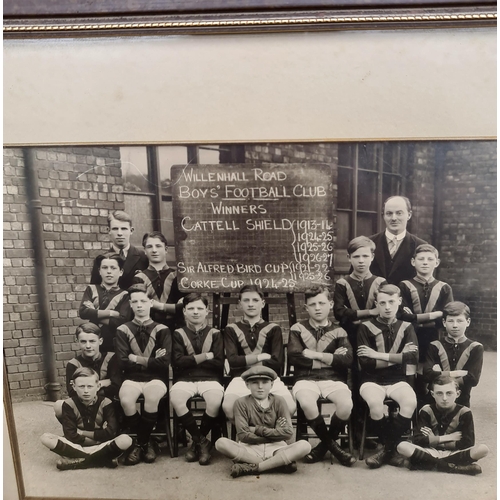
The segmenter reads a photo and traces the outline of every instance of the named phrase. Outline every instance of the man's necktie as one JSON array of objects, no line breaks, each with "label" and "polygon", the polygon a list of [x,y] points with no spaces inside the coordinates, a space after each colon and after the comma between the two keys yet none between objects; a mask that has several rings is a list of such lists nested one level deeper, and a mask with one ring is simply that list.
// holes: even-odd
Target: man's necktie
[{"label": "man's necktie", "polygon": [[389,250],[391,258],[393,258],[396,252],[397,246],[397,238],[395,237],[389,241]]},{"label": "man's necktie", "polygon": [[126,258],[125,254],[124,249],[121,249],[119,253],[119,256],[124,260],[126,260]]}]

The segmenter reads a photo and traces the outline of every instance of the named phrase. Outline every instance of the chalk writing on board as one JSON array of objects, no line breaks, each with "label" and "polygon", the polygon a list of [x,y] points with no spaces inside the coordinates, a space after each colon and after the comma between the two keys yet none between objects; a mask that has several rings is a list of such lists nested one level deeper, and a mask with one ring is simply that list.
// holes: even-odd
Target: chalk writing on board
[{"label": "chalk writing on board", "polygon": [[261,166],[242,165],[211,165],[177,166],[172,168],[173,205],[174,225],[179,286],[183,290],[214,291],[234,291],[246,284],[256,284],[267,291],[302,291],[312,284],[331,284],[334,242],[332,172],[330,166],[323,164],[285,164]]}]

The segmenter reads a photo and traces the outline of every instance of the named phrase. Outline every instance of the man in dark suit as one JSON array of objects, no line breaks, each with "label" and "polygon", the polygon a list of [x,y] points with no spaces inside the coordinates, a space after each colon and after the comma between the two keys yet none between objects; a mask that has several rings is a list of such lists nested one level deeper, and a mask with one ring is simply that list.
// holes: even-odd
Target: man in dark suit
[{"label": "man in dark suit", "polygon": [[[119,279],[118,284],[121,289],[126,290],[133,284],[133,280],[136,270],[145,270],[148,266],[148,259],[143,249],[130,244],[130,238],[134,230],[131,217],[124,211],[117,210],[108,215],[109,233],[111,241],[111,246],[110,251],[119,254],[125,261],[122,275]],[[91,277],[91,284],[101,284],[101,279],[99,272],[99,267],[95,259]]]},{"label": "man in dark suit", "polygon": [[368,237],[376,244],[375,256],[370,268],[373,275],[384,277],[388,283],[398,285],[401,281],[411,279],[415,274],[415,269],[411,263],[416,247],[427,242],[406,231],[407,224],[412,215],[411,204],[408,198],[401,196],[394,196],[387,199],[384,205],[383,215],[387,230]]}]

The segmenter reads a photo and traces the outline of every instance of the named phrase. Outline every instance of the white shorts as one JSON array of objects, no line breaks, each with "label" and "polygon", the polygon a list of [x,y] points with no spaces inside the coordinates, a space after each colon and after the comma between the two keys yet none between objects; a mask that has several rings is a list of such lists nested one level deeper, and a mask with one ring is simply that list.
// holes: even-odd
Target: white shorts
[{"label": "white shorts", "polygon": [[413,393],[414,393],[413,389],[406,381],[401,381],[391,385],[381,385],[371,382],[366,382],[361,385],[359,392],[361,396],[366,400],[362,394],[368,390],[372,392],[378,392],[382,400],[386,398],[391,398],[391,395],[397,390],[404,387],[405,388]]},{"label": "white shorts", "polygon": [[144,394],[144,389],[147,387],[151,387],[158,386],[164,390],[163,396],[167,393],[167,388],[165,384],[162,380],[156,379],[146,382],[140,382],[126,379],[122,384],[119,392],[119,396],[121,395],[123,390],[128,388],[138,390],[140,391],[140,394]]},{"label": "white shorts", "polygon": [[283,448],[288,446],[285,441],[278,441],[280,442],[257,444],[250,444],[238,442],[238,446],[244,447],[248,452],[254,455],[259,459],[263,461],[268,459],[272,457],[277,451]]},{"label": "white shorts", "polygon": [[[245,381],[240,377],[234,377],[231,381],[225,391],[225,395],[236,395],[239,397],[248,396],[251,392],[247,387]],[[286,386],[279,377],[273,382],[273,385],[269,393],[283,397],[287,400],[291,398],[290,392]]]},{"label": "white shorts", "polygon": [[188,393],[191,397],[198,396],[196,395],[203,397],[204,392],[215,390],[221,392],[221,395],[224,391],[223,386],[219,382],[215,381],[199,381],[195,382],[179,381],[172,386],[170,390],[171,393],[177,390],[182,391]]},{"label": "white shorts", "polygon": [[310,380],[300,380],[296,382],[292,389],[292,393],[295,399],[296,398],[297,392],[301,390],[307,390],[315,393],[320,397],[326,398],[334,392],[341,390],[346,390],[351,392],[348,386],[344,383],[339,381],[325,380],[320,380],[316,381]]},{"label": "white shorts", "polygon": [[473,447],[465,449],[461,450],[440,450],[433,448],[427,448],[421,447],[417,445],[412,445],[416,448],[434,457],[435,458],[446,458],[465,451],[473,449],[471,448]]}]

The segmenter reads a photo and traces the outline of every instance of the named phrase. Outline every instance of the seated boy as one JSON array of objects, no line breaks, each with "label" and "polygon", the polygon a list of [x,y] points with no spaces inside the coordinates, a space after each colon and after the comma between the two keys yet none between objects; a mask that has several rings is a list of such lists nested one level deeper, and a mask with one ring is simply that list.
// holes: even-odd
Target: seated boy
[{"label": "seated boy", "polygon": [[150,233],[146,233],[143,238],[143,246],[150,265],[144,270],[138,271],[134,278],[134,283],[141,282],[146,285],[148,297],[152,300],[152,307],[151,316],[154,321],[167,325],[171,331],[183,324],[183,320],[181,312],[182,308],[182,298],[185,294],[180,292],[178,286],[176,269],[169,267],[167,263],[167,253],[168,243],[166,237],[158,231],[155,231]]},{"label": "seated boy", "polygon": [[[360,365],[360,376],[361,380],[360,395],[366,402],[377,433],[384,447],[365,461],[370,468],[377,468],[386,463],[396,463],[394,454],[402,436],[411,427],[411,420],[417,404],[415,392],[406,380],[407,376],[415,376],[418,357],[418,342],[412,325],[397,319],[396,315],[401,304],[400,290],[396,285],[383,284],[375,295],[379,316],[361,323],[358,328],[358,357]],[[388,421],[384,416],[384,401],[387,397],[399,404],[399,413]]]},{"label": "seated boy", "polygon": [[470,308],[465,304],[457,300],[446,305],[443,310],[443,323],[446,331],[445,338],[431,342],[424,365],[424,377],[427,382],[431,382],[440,375],[449,375],[457,381],[460,389],[460,394],[457,400],[458,404],[470,407],[470,399],[471,391],[479,382],[482,369],[484,348],[481,343],[466,338],[466,330],[470,324]]},{"label": "seated boy", "polygon": [[[172,341],[172,359],[174,384],[170,392],[170,400],[175,411],[185,429],[190,433],[193,441],[190,450],[185,454],[186,461],[191,462],[199,460],[200,465],[207,465],[210,460],[211,443],[206,437],[213,427],[220,410],[224,390],[221,384],[223,374],[224,356],[222,335],[219,331],[207,325],[206,320],[208,313],[208,300],[204,297],[197,293],[190,293],[183,299],[184,311],[186,326],[174,331]],[[199,427],[193,415],[187,406],[188,399],[198,395],[204,399],[206,407]]]},{"label": "seated boy", "polygon": [[[345,428],[353,406],[351,392],[346,383],[348,370],[352,362],[352,349],[345,330],[332,324],[328,317],[333,305],[329,290],[323,286],[318,286],[305,291],[305,308],[309,315],[309,319],[295,324],[291,327],[288,348],[289,363],[294,366],[295,384],[293,388],[293,394],[303,411],[309,425],[315,432],[321,442],[306,456],[306,462],[311,463],[321,461],[328,450],[343,466],[351,466],[356,460],[353,456],[341,449],[336,440],[339,434]],[[325,422],[318,409],[317,400],[321,397],[326,398],[335,404],[336,409],[331,418],[330,428],[328,430]]]},{"label": "seated boy", "polygon": [[351,346],[356,347],[357,326],[361,320],[368,319],[373,316],[377,316],[378,311],[375,305],[375,293],[378,288],[386,279],[372,275],[370,271],[370,265],[374,258],[375,248],[375,243],[366,236],[359,236],[350,241],[347,248],[348,259],[352,267],[352,273],[345,278],[340,279],[335,283],[334,298],[334,314],[341,326],[346,330]]},{"label": "seated boy", "polygon": [[277,378],[277,374],[270,368],[263,366],[254,366],[242,373],[242,378],[245,382],[250,394],[238,399],[234,406],[234,415],[238,443],[224,437],[218,439],[215,446],[218,451],[230,458],[235,462],[231,468],[231,476],[234,478],[245,475],[256,475],[273,469],[281,472],[292,473],[297,470],[295,461],[305,456],[312,448],[307,441],[301,440],[289,445],[285,442],[293,436],[293,430],[290,413],[284,400],[279,396],[271,393],[273,383]]},{"label": "seated boy", "polygon": [[116,458],[132,446],[132,439],[127,435],[123,434],[116,437],[117,429],[117,424],[112,402],[104,396],[98,395],[99,381],[97,373],[89,367],[82,367],[74,371],[71,381],[75,395],[63,402],[61,423],[63,427],[64,438],[48,433],[43,434],[40,441],[53,452],[63,457],[57,464],[57,468],[61,470],[80,469],[92,467],[108,467],[113,468],[117,466]]},{"label": "seated boy", "polygon": [[100,326],[102,338],[101,352],[115,352],[114,341],[117,327],[126,322],[131,320],[131,316],[128,293],[118,287],[118,281],[123,272],[124,261],[118,254],[108,253],[97,257],[96,262],[101,280],[100,284],[90,284],[85,291],[79,309],[79,317]]},{"label": "seated boy", "polygon": [[[160,401],[167,392],[172,340],[170,331],[166,326],[153,322],[150,317],[152,302],[148,297],[145,285],[141,284],[136,284],[129,287],[130,303],[134,315],[134,319],[118,328],[116,338],[116,354],[123,372],[124,380],[119,392],[119,399],[125,415],[124,424],[130,432],[137,432],[137,442],[125,458],[125,465],[134,465],[143,460],[147,463],[152,463],[156,458],[156,452],[150,440],[151,433],[157,421],[158,407]],[[144,409],[141,416],[137,411],[136,406],[137,400],[142,393],[144,397]]]},{"label": "seated boy", "polygon": [[434,278],[434,270],[440,265],[439,254],[436,248],[429,244],[418,245],[410,263],[416,268],[416,277],[400,282],[399,287],[401,291],[403,312],[398,316],[401,320],[412,322],[415,328],[419,344],[419,365],[422,365],[425,360],[428,347],[431,342],[438,339],[438,334],[445,305],[453,301],[453,294],[450,285]]},{"label": "seated boy", "polygon": [[[70,398],[76,395],[73,385],[73,375],[77,369],[84,367],[93,369],[98,375],[100,381],[99,386],[98,395],[108,397],[111,401],[117,396],[121,383],[121,375],[117,359],[113,352],[100,352],[99,348],[103,341],[99,327],[92,323],[85,323],[77,327],[76,332],[76,336],[81,352],[81,353],[74,358],[70,360],[66,366],[66,384],[68,395]],[[62,410],[63,400],[59,400],[54,403],[54,411],[59,421],[62,416]]]},{"label": "seated boy", "polygon": [[401,442],[397,448],[398,452],[409,459],[411,469],[430,470],[435,470],[453,473],[475,475],[482,472],[481,467],[474,462],[486,456],[489,451],[486,445],[475,445],[474,425],[471,409],[456,403],[460,391],[456,380],[446,375],[440,375],[432,381],[430,387],[434,403],[425,406],[420,410],[418,429],[413,439],[413,443]]},{"label": "seated boy", "polygon": [[[243,313],[243,319],[239,322],[227,325],[223,333],[225,353],[230,367],[231,382],[226,389],[222,406],[224,412],[230,421],[234,422],[233,409],[235,400],[250,393],[241,376],[242,372],[255,365],[260,366],[266,366],[274,370],[278,374],[282,373],[284,362],[284,355],[283,338],[281,328],[277,324],[264,321],[260,316],[265,304],[262,292],[256,285],[246,285],[239,291],[239,306]],[[274,382],[271,392],[284,398],[291,415],[295,412],[296,406],[291,394],[285,385],[278,377]]]}]

